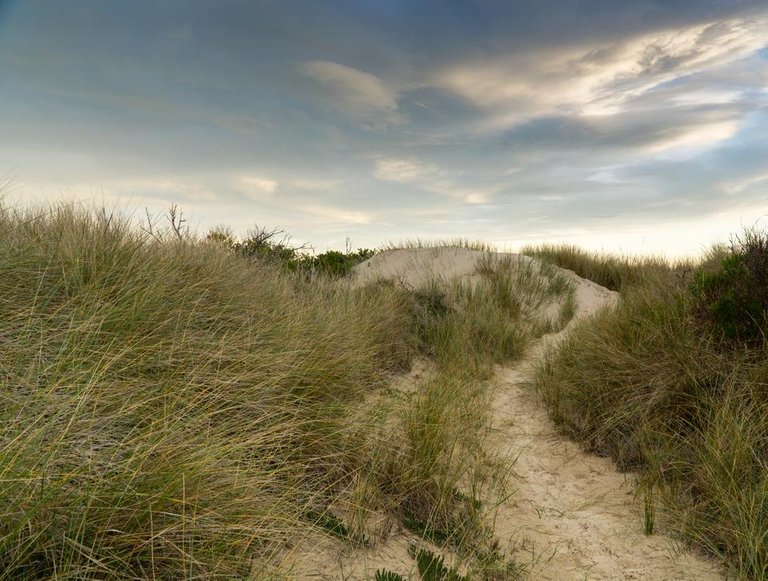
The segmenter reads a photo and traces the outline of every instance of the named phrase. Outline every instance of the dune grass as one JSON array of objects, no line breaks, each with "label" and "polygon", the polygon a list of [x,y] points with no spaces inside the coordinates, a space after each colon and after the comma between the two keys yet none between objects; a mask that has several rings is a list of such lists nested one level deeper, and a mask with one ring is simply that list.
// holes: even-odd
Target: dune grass
[{"label": "dune grass", "polygon": [[519,250],[521,254],[535,257],[572,271],[579,275],[611,290],[618,291],[650,280],[667,282],[676,278],[683,279],[694,269],[694,261],[686,259],[671,262],[661,256],[649,256],[615,255],[587,251],[572,245],[564,244],[543,244],[532,246],[526,246]]},{"label": "dune grass", "polygon": [[[702,318],[701,294],[692,281],[701,276],[677,277],[676,265],[663,265],[655,259],[632,261],[607,257],[593,257],[569,252],[555,252],[559,264],[569,260],[570,267],[601,282],[611,281],[623,292],[620,306],[579,324],[558,349],[551,351],[536,372],[536,384],[552,416],[564,431],[598,454],[611,456],[620,468],[639,470],[638,494],[643,498],[646,533],[660,527],[679,533],[708,552],[722,558],[741,578],[768,579],[768,409],[766,385],[768,360],[765,342],[735,344]],[[694,270],[717,272],[719,264],[731,264],[743,248],[714,248]],[[722,289],[719,296],[733,297],[732,290]],[[764,319],[750,321],[764,330]],[[733,317],[739,310],[729,303]]]},{"label": "dune grass", "polygon": [[[69,206],[16,210],[0,206],[0,462],[0,578],[158,578],[263,577],[290,570],[291,548],[304,535],[326,533],[354,545],[376,543],[365,523],[369,515],[383,512],[435,542],[470,551],[488,538],[479,496],[494,483],[496,467],[482,447],[490,402],[483,382],[495,362],[519,354],[530,336],[544,329],[525,322],[525,306],[543,293],[568,293],[566,288],[510,280],[499,268],[487,267],[481,284],[470,291],[455,286],[437,291],[437,298],[386,281],[359,287],[337,277],[305,276],[269,261],[245,257],[214,240],[197,239],[173,227],[138,230],[118,214]],[[391,378],[408,370],[417,353],[435,360],[435,369],[408,396],[390,393]]]},{"label": "dune grass", "polygon": [[424,239],[418,238],[402,240],[398,242],[393,242],[383,245],[381,250],[414,249],[424,249],[459,248],[469,250],[475,250],[490,253],[499,251],[490,244],[481,240],[475,240],[459,237],[442,239]]},{"label": "dune grass", "polygon": [[286,534],[302,526],[305,507],[321,507],[366,460],[352,448],[355,427],[344,422],[348,408],[385,383],[392,372],[408,367],[414,344],[409,334],[409,299],[403,292],[386,287],[352,290],[321,280],[309,284],[268,265],[250,264],[215,245],[143,234],[115,215],[61,207],[17,212],[0,209],[0,392],[3,398],[0,449],[0,572],[4,578],[115,576],[120,577],[247,575],[279,550]]}]

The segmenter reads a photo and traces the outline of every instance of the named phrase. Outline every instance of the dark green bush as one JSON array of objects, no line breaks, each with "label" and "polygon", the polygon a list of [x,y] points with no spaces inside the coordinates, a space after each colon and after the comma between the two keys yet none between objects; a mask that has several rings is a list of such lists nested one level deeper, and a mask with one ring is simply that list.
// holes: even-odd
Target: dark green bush
[{"label": "dark green bush", "polygon": [[696,273],[691,288],[696,316],[711,328],[727,342],[751,346],[758,346],[764,344],[766,328],[766,314],[768,310],[768,234],[748,229],[743,236],[734,239],[729,253],[715,270],[702,270]]},{"label": "dark green bush", "polygon": [[298,266],[306,270],[323,274],[334,277],[348,276],[356,265],[366,260],[374,255],[375,251],[368,249],[360,249],[355,252],[350,252],[344,253],[337,251],[330,251],[314,256],[302,256],[297,261]]},{"label": "dark green bush", "polygon": [[257,227],[249,233],[248,237],[241,240],[236,239],[230,230],[222,226],[210,231],[205,238],[208,242],[223,246],[250,260],[258,260],[274,263],[289,271],[301,271],[309,275],[318,274],[334,277],[349,276],[355,266],[373,256],[376,251],[369,249],[359,249],[353,252],[349,250],[344,253],[334,250],[312,256],[306,253],[308,245],[295,246],[291,242],[291,237],[282,230]]}]

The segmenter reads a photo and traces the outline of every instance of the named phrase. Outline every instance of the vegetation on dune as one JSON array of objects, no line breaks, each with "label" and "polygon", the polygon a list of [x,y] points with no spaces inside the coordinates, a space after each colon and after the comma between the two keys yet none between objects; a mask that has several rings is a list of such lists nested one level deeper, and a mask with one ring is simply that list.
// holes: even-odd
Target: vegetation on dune
[{"label": "vegetation on dune", "polygon": [[[478,261],[476,269],[481,278],[474,285],[461,281],[444,281],[438,277],[413,290],[418,300],[418,322],[424,348],[430,351],[444,366],[472,367],[481,377],[488,377],[494,364],[519,357],[530,340],[565,324],[573,314],[566,308],[572,304],[573,287],[565,277],[547,266],[510,256],[497,257],[486,253]],[[551,305],[558,306],[558,311],[551,319],[541,312]]]},{"label": "vegetation on dune", "polygon": [[351,406],[385,383],[391,372],[408,367],[414,343],[409,335],[410,297],[394,288],[341,289],[329,280],[288,276],[270,263],[248,262],[219,247],[155,231],[151,235],[137,231],[116,216],[62,207],[21,213],[0,210],[0,343],[0,392],[3,398],[0,438],[0,569],[3,577],[120,577],[245,575],[281,548],[286,534],[303,526],[305,507],[320,508],[369,460],[356,451],[357,427],[345,421]]},{"label": "vegetation on dune", "polygon": [[473,240],[460,237],[454,237],[445,239],[423,239],[419,238],[403,240],[399,242],[386,244],[383,248],[386,250],[409,249],[428,249],[451,248],[457,248],[469,250],[475,250],[490,253],[498,252],[496,248],[486,242],[478,240]]},{"label": "vegetation on dune", "polygon": [[536,246],[526,246],[519,250],[522,254],[535,257],[572,271],[582,277],[593,281],[611,290],[620,291],[638,284],[652,280],[666,283],[676,278],[684,278],[694,267],[693,261],[681,260],[675,263],[671,263],[662,257],[616,256],[590,252],[569,244],[544,244]]},{"label": "vegetation on dune", "polygon": [[[750,231],[727,248],[715,247],[690,276],[679,276],[674,267],[642,261],[634,265],[603,255],[592,264],[584,253],[578,268],[605,282],[606,272],[617,273],[623,299],[619,307],[579,324],[560,347],[550,352],[537,372],[537,385],[556,423],[595,452],[612,456],[620,467],[640,470],[638,493],[644,497],[647,533],[660,523],[657,509],[662,509],[663,522],[712,553],[723,557],[742,577],[768,579],[768,397],[768,351],[766,347],[766,302],[763,284],[768,273],[767,235]],[[559,263],[568,252],[553,252]],[[649,269],[663,276],[647,276]]]},{"label": "vegetation on dune", "polygon": [[[20,211],[0,207],[0,395],[0,578],[27,578],[264,576],[286,563],[293,543],[315,530],[352,543],[375,543],[365,524],[370,514],[387,513],[432,541],[468,551],[481,546],[488,534],[479,492],[492,484],[495,466],[481,447],[489,402],[483,381],[495,361],[519,354],[526,340],[545,328],[527,321],[524,305],[545,293],[568,291],[556,286],[515,290],[500,268],[487,267],[481,283],[471,291],[448,285],[445,291],[406,289],[390,280],[360,287],[339,276],[370,252],[347,253],[342,261],[326,252],[322,268],[271,238],[237,241],[214,235],[199,241],[184,231],[180,215],[173,214],[167,228],[135,228],[117,215],[64,206]],[[435,359],[436,367],[409,395],[386,390],[394,374],[407,370],[416,353]]]},{"label": "vegetation on dune", "polygon": [[298,272],[309,277],[317,275],[336,277],[349,276],[355,266],[374,255],[376,251],[369,249],[360,249],[353,251],[349,247],[345,253],[338,251],[328,251],[318,254],[309,253],[307,245],[296,246],[291,242],[291,238],[282,230],[275,228],[256,227],[243,239],[237,239],[230,230],[223,226],[210,231],[206,237],[206,241],[228,248],[238,255],[250,260],[268,261],[292,272]]},{"label": "vegetation on dune", "polygon": [[760,232],[749,230],[742,236],[735,239],[730,254],[722,260],[719,268],[702,269],[697,272],[691,289],[699,319],[705,323],[710,323],[715,334],[720,334],[722,339],[758,348],[766,342],[765,331],[768,327],[766,316],[768,312],[768,238]]},{"label": "vegetation on dune", "polygon": [[[263,577],[290,569],[292,548],[306,535],[325,534],[351,545],[374,546],[385,533],[369,526],[373,515],[384,515],[422,537],[424,544],[412,548],[415,569],[426,578],[505,578],[521,571],[496,550],[488,522],[494,493],[503,494],[504,466],[489,455],[485,441],[489,426],[489,382],[495,364],[518,357],[533,338],[561,328],[574,314],[574,291],[568,279],[548,264],[512,256],[483,254],[470,281],[429,280],[413,289],[391,279],[360,285],[347,275],[370,251],[305,255],[277,231],[257,230],[241,241],[221,230],[199,240],[184,231],[179,215],[172,214],[167,228],[135,228],[117,215],[62,207],[0,212],[0,578]],[[558,425],[593,451],[612,456],[622,468],[638,468],[647,532],[671,527],[730,563],[744,577],[768,580],[768,349],[765,339],[768,238],[750,231],[727,248],[717,247],[699,264],[594,256],[566,246],[527,250],[622,292],[621,305],[578,324],[560,346],[550,351],[536,372],[537,386]],[[426,373],[405,389],[391,387],[417,356],[430,360]],[[448,546],[458,562],[448,567],[439,551]],[[406,572],[380,571],[376,578],[395,579]]]}]

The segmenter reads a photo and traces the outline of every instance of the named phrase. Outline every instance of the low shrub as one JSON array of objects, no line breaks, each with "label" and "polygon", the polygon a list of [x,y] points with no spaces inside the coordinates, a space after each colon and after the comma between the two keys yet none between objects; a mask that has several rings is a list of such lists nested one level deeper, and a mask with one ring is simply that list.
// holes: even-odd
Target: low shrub
[{"label": "low shrub", "polygon": [[290,272],[299,272],[306,276],[322,275],[335,278],[349,276],[356,265],[372,257],[376,251],[369,249],[348,250],[344,253],[333,250],[314,255],[307,251],[311,248],[307,245],[296,245],[291,242],[291,237],[282,230],[277,228],[270,229],[263,227],[257,227],[249,232],[248,236],[239,241],[228,228],[219,227],[208,232],[206,242],[227,248],[236,254],[252,261],[256,260],[275,264]]},{"label": "low shrub", "polygon": [[755,347],[764,343],[766,338],[766,316],[768,312],[768,234],[752,230],[737,238],[732,243],[730,251],[716,269],[698,271],[690,288],[695,301],[696,312],[700,321],[710,325],[714,331],[728,341]]}]

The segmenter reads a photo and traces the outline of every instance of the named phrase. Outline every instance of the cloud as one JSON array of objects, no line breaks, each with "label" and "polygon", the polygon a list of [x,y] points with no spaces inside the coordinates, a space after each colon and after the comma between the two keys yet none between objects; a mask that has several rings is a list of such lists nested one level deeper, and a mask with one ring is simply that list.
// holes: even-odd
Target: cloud
[{"label": "cloud", "polygon": [[714,146],[733,137],[738,132],[738,123],[733,120],[724,120],[697,124],[685,127],[679,127],[670,132],[669,136],[665,136],[651,143],[646,149],[647,153],[655,154],[680,150],[684,150],[684,155],[689,156],[697,155],[700,151]]},{"label": "cloud", "polygon": [[426,163],[412,159],[376,159],[374,176],[380,180],[407,183],[414,183],[427,176],[436,174],[439,170],[437,166],[433,164]]},{"label": "cloud", "polygon": [[321,191],[330,191],[339,189],[342,183],[340,180],[328,179],[301,179],[292,181],[292,185],[297,188],[304,190]]},{"label": "cloud", "polygon": [[756,17],[748,20],[740,18],[637,34],[621,40],[581,42],[567,46],[554,45],[544,49],[450,64],[435,72],[431,80],[434,85],[453,92],[487,113],[477,127],[481,131],[499,131],[538,117],[557,114],[593,116],[614,115],[625,111],[628,102],[660,86],[710,68],[724,65],[752,54],[768,43],[764,32],[768,24],[768,17]]},{"label": "cloud", "polygon": [[412,185],[420,189],[459,200],[469,204],[482,204],[487,202],[492,195],[501,189],[499,186],[489,187],[462,185],[459,180],[464,172],[447,170],[435,164],[414,159],[404,159],[382,158],[375,161],[374,176],[380,180]]},{"label": "cloud", "polygon": [[263,197],[264,194],[272,196],[277,190],[279,185],[277,181],[272,179],[256,176],[241,176],[238,181],[244,188],[247,191],[257,198]]},{"label": "cloud", "polygon": [[332,95],[335,108],[342,113],[359,120],[374,121],[384,118],[388,122],[394,124],[402,123],[404,119],[398,110],[397,91],[390,87],[380,78],[372,74],[338,63],[327,61],[310,61],[304,63],[301,68],[304,73],[325,87]]},{"label": "cloud", "polygon": [[343,209],[327,207],[318,205],[311,205],[303,208],[304,212],[324,219],[347,224],[366,224],[370,223],[373,217],[369,212],[353,211]]},{"label": "cloud", "polygon": [[768,187],[768,173],[757,173],[759,174],[747,175],[736,180],[724,182],[718,185],[719,189],[729,195],[735,195],[743,192],[756,186]]},{"label": "cloud", "polygon": [[722,105],[732,104],[740,100],[742,92],[737,90],[731,90],[720,88],[709,88],[711,89],[689,90],[680,94],[671,96],[671,102],[676,105],[685,106]]}]

